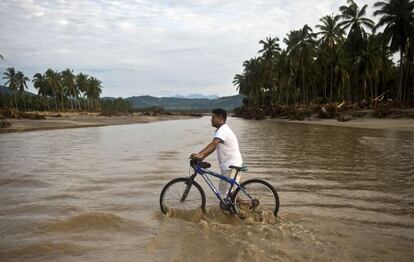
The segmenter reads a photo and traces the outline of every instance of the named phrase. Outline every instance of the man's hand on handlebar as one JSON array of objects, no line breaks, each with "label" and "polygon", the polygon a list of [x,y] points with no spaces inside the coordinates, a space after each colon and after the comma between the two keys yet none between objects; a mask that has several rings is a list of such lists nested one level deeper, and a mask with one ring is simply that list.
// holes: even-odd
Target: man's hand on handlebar
[{"label": "man's hand on handlebar", "polygon": [[190,159],[195,160],[202,160],[203,157],[204,156],[198,153],[193,153],[190,155]]}]

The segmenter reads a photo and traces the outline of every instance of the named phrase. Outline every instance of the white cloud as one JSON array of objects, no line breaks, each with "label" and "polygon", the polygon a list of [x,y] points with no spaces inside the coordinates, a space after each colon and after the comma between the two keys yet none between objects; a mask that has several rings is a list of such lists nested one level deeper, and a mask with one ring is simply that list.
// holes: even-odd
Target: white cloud
[{"label": "white cloud", "polygon": [[[297,29],[308,23],[312,28],[322,16],[332,13],[338,13],[339,6],[345,4],[345,0],[268,1],[250,0],[240,1],[206,0],[199,1],[113,0],[90,1],[74,0],[69,1],[23,0],[6,1],[0,1],[0,52],[6,59],[0,62],[0,72],[4,72],[6,67],[12,66],[30,76],[37,72],[43,72],[48,68],[62,70],[68,67],[97,77],[104,81],[104,96],[126,96],[148,94],[160,96],[165,95],[199,93],[225,95],[235,94],[235,89],[232,85],[232,77],[241,70],[243,61],[256,55],[260,47],[257,42],[267,36],[277,36],[282,40],[290,30]],[[366,3],[370,4],[369,13],[372,13],[374,0],[356,2],[361,6]]]}]

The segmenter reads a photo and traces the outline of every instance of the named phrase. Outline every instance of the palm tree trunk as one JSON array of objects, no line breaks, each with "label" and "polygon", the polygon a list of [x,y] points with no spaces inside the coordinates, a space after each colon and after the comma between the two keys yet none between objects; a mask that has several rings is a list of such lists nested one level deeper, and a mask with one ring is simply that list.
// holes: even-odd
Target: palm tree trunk
[{"label": "palm tree trunk", "polygon": [[22,98],[24,106],[24,111],[27,111],[26,103],[25,102],[25,98],[23,94],[22,97]]},{"label": "palm tree trunk", "polygon": [[333,94],[334,77],[334,67],[332,67],[331,74],[330,89],[330,97],[329,101],[330,103],[332,102]]},{"label": "palm tree trunk", "polygon": [[45,98],[47,109],[49,112],[50,110],[49,99],[47,97]]},{"label": "palm tree trunk", "polygon": [[62,111],[64,111],[64,107],[63,96],[63,90],[61,93],[61,105]]},{"label": "palm tree trunk", "polygon": [[400,50],[400,78],[397,94],[397,100],[400,101],[401,101],[402,90],[403,76],[403,65],[402,67],[403,61],[403,56],[404,52],[402,47]]},{"label": "palm tree trunk", "polygon": [[19,109],[17,103],[17,96],[15,92],[14,96],[15,102],[15,106],[18,111]]},{"label": "palm tree trunk", "polygon": [[58,108],[57,97],[56,92],[57,91],[53,90],[55,103],[55,111],[58,112]]},{"label": "palm tree trunk", "polygon": [[80,102],[78,97],[76,97],[76,102],[78,111],[81,111],[81,107]]},{"label": "palm tree trunk", "polygon": [[302,97],[304,105],[306,103],[305,94],[305,69],[302,65]]},{"label": "palm tree trunk", "polygon": [[366,96],[367,84],[366,78],[364,76],[363,85],[363,96],[364,100],[366,100]]},{"label": "palm tree trunk", "polygon": [[402,100],[407,102],[409,101],[408,98],[408,86],[407,88],[408,81],[408,77],[410,70],[410,64],[407,60],[406,67],[406,71],[404,83],[403,88],[403,96]]},{"label": "palm tree trunk", "polygon": [[372,78],[370,76],[369,80],[369,84],[370,94],[371,99],[375,98],[374,97],[373,86],[372,82]]}]

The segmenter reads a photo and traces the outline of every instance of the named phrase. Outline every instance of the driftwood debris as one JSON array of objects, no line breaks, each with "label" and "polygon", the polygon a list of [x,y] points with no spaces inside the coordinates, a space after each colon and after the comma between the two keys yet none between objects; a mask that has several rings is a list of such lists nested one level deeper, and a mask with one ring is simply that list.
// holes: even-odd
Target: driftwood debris
[{"label": "driftwood debris", "polygon": [[4,128],[11,127],[11,123],[6,120],[2,120],[0,123],[0,128]]}]

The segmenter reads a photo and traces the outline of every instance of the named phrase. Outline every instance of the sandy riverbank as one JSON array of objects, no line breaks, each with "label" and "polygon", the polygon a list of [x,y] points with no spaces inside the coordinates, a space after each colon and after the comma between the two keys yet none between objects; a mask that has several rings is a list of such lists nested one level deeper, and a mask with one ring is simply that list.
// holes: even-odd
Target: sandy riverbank
[{"label": "sandy riverbank", "polygon": [[375,118],[370,118],[357,118],[350,121],[345,122],[341,122],[335,119],[324,119],[312,118],[301,121],[299,120],[275,119],[270,120],[272,121],[289,122],[305,124],[332,126],[348,127],[359,128],[382,129],[390,130],[405,131],[414,132],[414,119],[409,119],[403,118],[399,119],[381,118],[383,119]]},{"label": "sandy riverbank", "polygon": [[[192,116],[184,115],[160,115],[152,116],[139,113],[128,114],[116,116],[101,116],[100,113],[62,113],[58,114],[54,113],[41,113],[46,116],[46,119],[41,120],[23,119],[7,118],[7,122],[11,123],[11,127],[8,127],[0,129],[0,133],[21,132],[56,129],[91,127],[114,125],[120,125],[142,123],[147,123],[159,121],[186,119],[193,118]],[[60,115],[57,118],[56,115]]]},{"label": "sandy riverbank", "polygon": [[[114,125],[120,125],[142,123],[147,123],[159,121],[171,120],[188,119],[193,118],[193,116],[183,115],[161,115],[151,116],[141,113],[137,113],[125,115],[113,116],[101,116],[100,113],[60,113],[61,116],[57,117],[55,112],[45,113],[41,114],[47,116],[45,120],[20,119],[8,118],[7,121],[11,123],[11,127],[4,128],[0,129],[0,133],[21,132],[56,129],[91,127]],[[395,119],[385,118],[361,117],[363,118],[355,118],[350,121],[345,122],[341,122],[335,119],[329,119],[309,118],[302,121],[298,120],[277,119],[277,118],[269,120],[294,123],[333,126],[378,129],[382,129],[404,131],[414,132],[414,119],[406,118]]]}]

